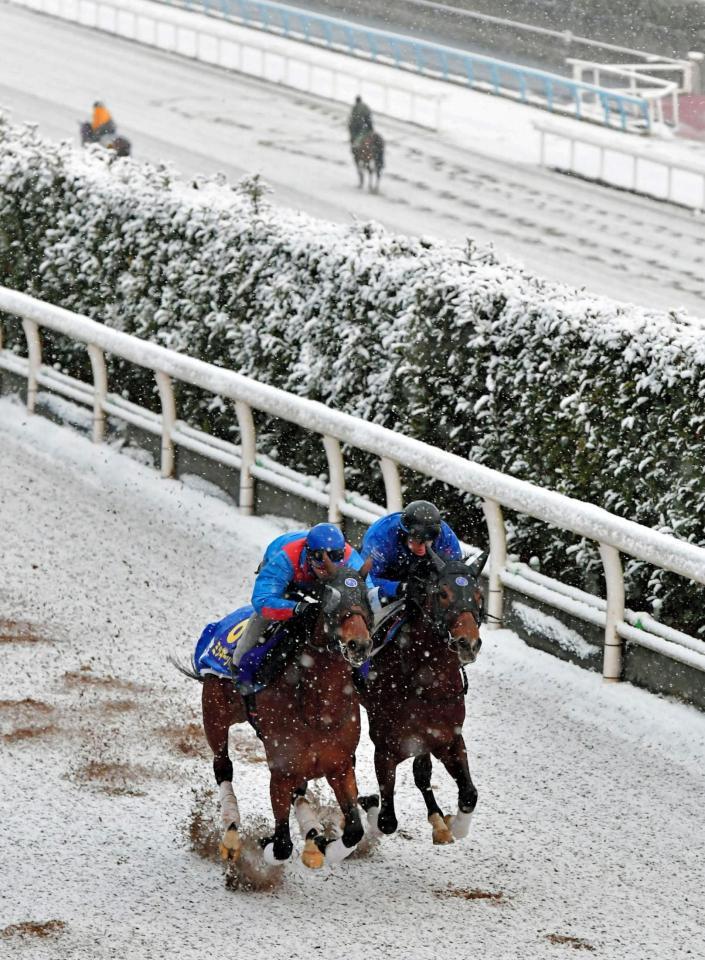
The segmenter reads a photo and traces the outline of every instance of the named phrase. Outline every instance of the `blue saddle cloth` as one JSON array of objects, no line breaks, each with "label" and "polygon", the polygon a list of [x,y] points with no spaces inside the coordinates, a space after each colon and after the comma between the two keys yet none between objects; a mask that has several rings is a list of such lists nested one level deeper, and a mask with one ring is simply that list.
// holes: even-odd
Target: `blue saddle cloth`
[{"label": "blue saddle cloth", "polygon": [[[200,675],[212,674],[232,680],[232,658],[237,642],[243,634],[254,611],[250,604],[237,609],[219,621],[207,624],[197,642],[193,658],[194,667]],[[252,687],[254,692],[263,689],[262,684],[255,684],[255,676],[260,665],[267,652],[277,643],[279,630],[265,641],[255,646],[241,661],[238,677],[238,681]]]}]

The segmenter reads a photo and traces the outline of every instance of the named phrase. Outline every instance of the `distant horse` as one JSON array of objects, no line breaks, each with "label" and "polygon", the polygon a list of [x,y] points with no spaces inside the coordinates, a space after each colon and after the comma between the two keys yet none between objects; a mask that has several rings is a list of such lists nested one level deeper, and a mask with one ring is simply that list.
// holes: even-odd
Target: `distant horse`
[{"label": "distant horse", "polygon": [[[329,579],[318,588],[319,606],[272,650],[280,666],[266,687],[256,695],[255,713],[249,713],[263,742],[270,771],[270,794],[275,823],[274,836],[260,840],[266,863],[288,860],[293,851],[289,823],[292,805],[305,843],[302,859],[307,867],[320,867],[325,862],[338,862],[351,853],[365,834],[358,806],[358,793],[354,770],[354,756],[360,737],[360,710],[351,672],[368,658],[371,648],[370,626],[373,619],[363,577],[356,571],[327,562]],[[187,675],[203,681],[202,706],[205,735],[214,755],[213,768],[220,792],[224,834],[221,846],[222,859],[237,860],[241,848],[239,807],[233,788],[233,766],[228,754],[228,732],[231,725],[248,720],[248,706],[228,678],[178,668]],[[307,781],[324,777],[333,790],[345,820],[342,836],[330,841],[305,797]]]},{"label": "distant horse", "polygon": [[117,134],[110,140],[105,143],[101,137],[96,137],[90,122],[85,121],[80,124],[80,130],[81,144],[84,146],[89,143],[102,143],[106,148],[114,151],[118,157],[126,157],[131,155],[131,142],[126,138]]},{"label": "distant horse", "polygon": [[[413,756],[414,781],[424,798],[435,844],[449,843],[468,834],[471,815],[477,803],[477,793],[470,776],[465,743],[461,732],[465,717],[464,680],[460,667],[475,661],[481,645],[479,630],[485,604],[477,580],[489,554],[484,554],[469,566],[462,561],[445,561],[429,550],[433,568],[427,581],[416,584],[407,602],[407,625],[374,656],[372,671],[361,697],[368,714],[370,734],[375,747],[374,763],[381,796],[380,811],[374,811],[377,797],[361,798],[361,803],[368,812],[378,813],[377,826],[383,834],[392,834],[397,827],[394,803],[396,768],[403,761]],[[445,818],[431,788],[432,755],[442,762],[458,787],[458,813]]]},{"label": "distant horse", "polygon": [[384,166],[384,160],[385,142],[381,135],[373,130],[367,130],[358,135],[352,143],[352,151],[354,162],[358,173],[360,189],[364,186],[365,173],[367,172],[369,192],[378,192],[380,176]]}]

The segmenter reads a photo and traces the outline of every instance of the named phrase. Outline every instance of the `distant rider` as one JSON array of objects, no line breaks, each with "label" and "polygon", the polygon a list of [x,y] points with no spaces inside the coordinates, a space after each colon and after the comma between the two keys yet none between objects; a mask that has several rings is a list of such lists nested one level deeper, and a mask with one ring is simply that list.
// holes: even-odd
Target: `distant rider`
[{"label": "distant rider", "polygon": [[361,553],[364,560],[371,558],[372,565],[369,576],[375,587],[379,588],[379,600],[401,599],[405,596],[407,583],[412,578],[423,579],[429,563],[428,547],[445,560],[461,560],[463,556],[458,538],[449,525],[443,521],[437,506],[427,501],[420,500],[409,503],[402,512],[396,512],[377,520],[369,527],[362,541]]},{"label": "distant rider", "polygon": [[371,111],[358,94],[351,110],[348,121],[348,126],[351,145],[353,145],[357,139],[362,133],[373,131],[373,124]]},{"label": "distant rider", "polygon": [[337,566],[345,565],[359,571],[363,564],[362,557],[348,544],[339,528],[330,523],[319,523],[309,530],[289,533],[279,536],[267,547],[254,584],[251,603],[255,610],[244,634],[238,642],[232,660],[235,677],[242,658],[262,639],[267,628],[271,623],[288,621],[303,614],[319,601],[312,599],[289,599],[287,594],[292,591],[304,593],[327,579],[329,574],[326,564],[326,558]]},{"label": "distant rider", "polygon": [[103,102],[97,100],[93,105],[93,113],[91,123],[91,128],[93,136],[95,142],[103,142],[113,137],[116,133],[116,127],[111,114]]}]

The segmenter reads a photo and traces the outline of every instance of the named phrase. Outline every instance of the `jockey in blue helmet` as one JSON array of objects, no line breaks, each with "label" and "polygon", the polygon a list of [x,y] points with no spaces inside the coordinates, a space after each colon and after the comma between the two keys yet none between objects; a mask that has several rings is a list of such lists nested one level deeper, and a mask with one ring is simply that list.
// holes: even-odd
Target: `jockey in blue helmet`
[{"label": "jockey in blue helmet", "polygon": [[266,550],[255,580],[251,601],[255,611],[242,638],[238,642],[232,659],[234,675],[243,657],[261,640],[267,627],[273,622],[283,622],[300,615],[318,602],[314,599],[291,600],[287,595],[292,590],[305,593],[328,576],[326,558],[339,566],[345,565],[357,571],[363,566],[362,557],[347,543],[341,530],[332,523],[319,523],[309,530],[283,534],[270,543]]},{"label": "jockey in blue helmet", "polygon": [[418,577],[424,570],[424,566],[428,561],[428,547],[445,560],[461,560],[463,556],[458,538],[448,524],[443,521],[437,506],[427,501],[420,500],[409,503],[403,511],[393,513],[374,522],[368,529],[362,541],[361,551],[364,561],[371,557],[370,579],[378,590],[380,600],[390,601],[404,596],[406,583],[412,574]]}]

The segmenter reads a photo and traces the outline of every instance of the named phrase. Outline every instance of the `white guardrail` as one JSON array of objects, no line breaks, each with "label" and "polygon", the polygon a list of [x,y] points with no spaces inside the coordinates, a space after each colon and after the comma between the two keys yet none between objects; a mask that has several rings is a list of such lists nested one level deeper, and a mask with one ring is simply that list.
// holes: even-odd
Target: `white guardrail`
[{"label": "white guardrail", "polygon": [[[493,626],[502,622],[504,585],[605,628],[603,678],[616,682],[621,676],[623,638],[705,672],[705,643],[658,623],[647,615],[626,612],[621,552],[705,585],[705,549],[617,517],[600,508],[527,483],[379,426],[135,337],[5,287],[0,287],[0,310],[22,319],[28,354],[26,359],[3,347],[0,327],[0,368],[27,379],[27,408],[33,413],[40,386],[93,409],[93,441],[103,441],[107,416],[114,416],[161,438],[161,473],[166,478],[174,474],[176,444],[240,471],[239,509],[248,515],[254,510],[254,483],[257,479],[326,507],[330,522],[340,523],[345,516],[369,524],[386,510],[346,490],[341,442],[379,457],[389,511],[401,509],[402,496],[398,464],[482,498],[490,545],[488,613]],[[597,542],[604,567],[607,601],[573,589],[507,560],[503,506]],[[293,471],[258,455],[252,408],[299,425],[322,439],[329,466],[329,485],[317,487]],[[234,401],[241,439],[240,447],[198,431],[178,419],[172,383],[173,378]],[[115,355],[154,372],[161,402],[161,416],[109,392],[105,353]],[[93,373],[93,385],[66,376],[42,363],[41,326],[86,344]]]},{"label": "white guardrail", "polygon": [[540,164],[545,167],[575,174],[584,178],[602,182],[648,196],[680,204],[696,210],[705,210],[705,164],[688,161],[657,150],[645,150],[643,142],[635,146],[626,141],[619,143],[612,137],[608,139],[598,131],[586,131],[555,125],[549,121],[537,120],[532,123],[540,135]]},{"label": "white guardrail", "polygon": [[[300,52],[295,52],[296,44],[281,37],[236,25],[228,20],[141,0],[9,0],[13,4],[171,53],[349,105],[357,94],[361,94],[377,113],[436,131],[440,123],[441,97],[422,88],[411,79],[395,84],[391,78],[393,68],[372,67],[367,63],[359,65],[327,50],[316,49],[314,58],[306,45],[299,45]],[[218,14],[214,5],[210,13]]]}]

